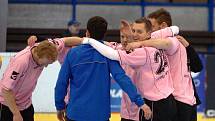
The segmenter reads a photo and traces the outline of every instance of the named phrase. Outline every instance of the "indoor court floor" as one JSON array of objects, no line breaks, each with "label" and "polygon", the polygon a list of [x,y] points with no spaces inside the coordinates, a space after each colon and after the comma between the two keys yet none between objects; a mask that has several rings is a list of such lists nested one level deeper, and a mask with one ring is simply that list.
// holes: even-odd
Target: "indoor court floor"
[{"label": "indoor court floor", "polygon": [[[35,121],[58,121],[56,117],[56,114],[52,113],[36,113],[35,116]],[[204,114],[198,114],[198,121],[215,121],[215,118],[206,118],[202,115]],[[120,121],[120,117],[119,113],[112,113],[110,121]]]}]

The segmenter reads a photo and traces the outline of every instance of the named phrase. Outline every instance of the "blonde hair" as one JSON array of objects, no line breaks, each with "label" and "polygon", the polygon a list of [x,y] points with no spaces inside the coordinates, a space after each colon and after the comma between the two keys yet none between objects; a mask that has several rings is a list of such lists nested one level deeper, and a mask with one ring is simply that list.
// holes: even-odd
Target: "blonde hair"
[{"label": "blonde hair", "polygon": [[46,40],[42,42],[36,47],[35,48],[35,52],[36,52],[38,57],[41,58],[45,57],[53,61],[55,61],[57,59],[58,53],[57,49],[55,45],[55,44],[52,43],[47,40]]}]

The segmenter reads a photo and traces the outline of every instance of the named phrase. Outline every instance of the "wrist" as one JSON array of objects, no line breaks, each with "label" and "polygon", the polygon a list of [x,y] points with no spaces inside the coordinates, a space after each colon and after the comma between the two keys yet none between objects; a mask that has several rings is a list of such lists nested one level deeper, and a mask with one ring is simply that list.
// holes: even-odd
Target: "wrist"
[{"label": "wrist", "polygon": [[57,112],[63,112],[65,110],[63,109],[61,110],[57,110]]},{"label": "wrist", "polygon": [[57,112],[58,114],[65,113],[65,109],[61,110],[57,110]]},{"label": "wrist", "polygon": [[15,115],[21,115],[19,110],[14,111],[12,112],[14,116]]},{"label": "wrist", "polygon": [[85,37],[84,36],[82,43],[83,44],[89,44],[89,38]]},{"label": "wrist", "polygon": [[186,47],[190,46],[189,45],[189,43],[184,46]]},{"label": "wrist", "polygon": [[183,47],[188,47],[189,45],[189,43],[185,41],[183,45],[185,46]]},{"label": "wrist", "polygon": [[170,28],[172,32],[173,36],[180,34],[179,33],[179,27],[177,26],[171,26]]},{"label": "wrist", "polygon": [[146,43],[143,41],[141,41],[139,45],[140,47],[145,46],[144,44]]}]

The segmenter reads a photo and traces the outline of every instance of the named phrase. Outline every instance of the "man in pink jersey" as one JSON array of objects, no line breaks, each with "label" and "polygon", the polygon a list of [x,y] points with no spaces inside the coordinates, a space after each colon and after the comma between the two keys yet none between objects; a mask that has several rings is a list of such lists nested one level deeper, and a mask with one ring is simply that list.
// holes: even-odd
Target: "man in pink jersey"
[{"label": "man in pink jersey", "polygon": [[[63,65],[64,59],[67,53],[71,47],[66,46],[69,44],[66,44],[70,42],[67,42],[71,40],[70,39],[66,39],[70,37],[62,38],[48,39],[48,41],[54,44],[55,44],[55,45],[58,49],[58,55],[57,59],[61,65],[62,63]],[[33,35],[29,37],[27,41],[29,46],[34,46],[36,42],[42,42],[47,39],[39,37],[37,37]]]},{"label": "man in pink jersey", "polygon": [[[187,55],[186,50],[187,50],[189,54],[189,50],[183,46],[186,41],[186,40],[181,37],[177,37],[182,40],[182,44],[179,42],[177,38],[160,39],[154,40],[150,40],[138,43],[129,44],[127,48],[128,49],[132,49],[136,47],[143,46],[150,46],[155,47],[159,49],[164,49],[166,54],[168,55],[168,58],[170,62],[171,75],[172,75],[174,85],[174,89],[175,89],[173,94],[177,104],[177,121],[197,121],[196,104],[196,96],[198,100],[198,97],[196,93],[195,95],[195,88],[191,77],[189,68],[187,65]],[[160,9],[150,14],[149,17],[154,27],[154,30],[156,30],[170,26],[171,26],[172,23],[170,13],[163,9]],[[193,55],[198,56],[197,54],[191,54]],[[197,57],[196,61],[200,60]],[[196,64],[197,65],[195,66],[200,65],[202,64]],[[196,67],[195,70],[197,70]]]},{"label": "man in pink jersey", "polygon": [[[75,40],[73,42],[69,42],[74,39],[68,39],[71,37],[66,37],[64,38],[57,38],[53,39],[49,39],[48,38],[49,42],[56,44],[55,45],[58,49],[58,55],[57,59],[61,66],[63,64],[64,60],[65,56],[66,58],[67,53],[69,50],[70,49],[74,46],[78,45],[76,43],[78,42],[74,42]],[[46,39],[41,37],[37,37],[33,35],[29,37],[27,41],[29,46],[34,46],[36,42],[41,42],[45,40]],[[69,99],[69,87],[68,89],[68,93],[66,97],[65,98],[65,102],[67,103]],[[72,38],[77,38],[75,37],[74,37]],[[80,44],[80,43],[81,42],[77,43]]]},{"label": "man in pink jersey", "polygon": [[36,87],[37,81],[44,67],[45,67],[49,64],[53,63],[57,58],[58,53],[56,48],[54,44],[45,41],[34,47],[28,47],[18,53],[13,57],[12,57],[8,66],[4,73],[2,78],[0,82],[0,121],[34,121],[34,111],[31,98],[32,98],[32,93]]},{"label": "man in pink jersey", "polygon": [[[85,44],[89,44],[92,46],[103,55],[111,59],[120,61],[121,65],[126,69],[126,73],[131,74],[131,76],[129,75],[132,78],[133,82],[137,87],[139,92],[145,98],[147,106],[149,105],[153,112],[153,117],[149,120],[156,121],[171,121],[174,117],[176,112],[176,106],[172,95],[170,94],[174,91],[171,76],[169,70],[169,65],[168,60],[166,56],[163,51],[154,48],[148,47],[140,48],[136,49],[129,53],[123,50],[115,50],[107,46],[92,39],[87,38],[82,42]],[[135,21],[133,25],[133,30],[135,34],[133,41],[138,41],[142,39],[146,39],[150,38],[151,32],[151,25],[150,21],[144,18],[142,18]],[[138,112],[138,108],[134,106],[134,104],[129,101],[127,95],[123,94],[121,112],[121,117],[122,117],[121,121],[139,121]],[[141,121],[148,121],[142,116],[145,114],[141,113],[140,118]]]}]

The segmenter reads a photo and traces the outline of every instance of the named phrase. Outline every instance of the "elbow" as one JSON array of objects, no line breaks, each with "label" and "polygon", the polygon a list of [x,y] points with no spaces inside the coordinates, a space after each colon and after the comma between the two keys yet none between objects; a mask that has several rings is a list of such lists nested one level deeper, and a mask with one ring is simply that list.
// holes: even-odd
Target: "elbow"
[{"label": "elbow", "polygon": [[166,42],[164,45],[164,49],[166,49],[170,47],[172,45],[170,43]]},{"label": "elbow", "polygon": [[69,37],[65,38],[64,39],[64,43],[66,47],[72,47],[71,41]]},{"label": "elbow", "polygon": [[69,42],[68,38],[64,38],[63,37],[65,46],[69,46],[70,43]]},{"label": "elbow", "polygon": [[191,71],[195,73],[202,71],[203,67],[202,63],[201,65],[193,67],[192,69],[191,67]]},{"label": "elbow", "polygon": [[166,48],[170,48],[173,44],[172,42],[167,39],[165,41]]},{"label": "elbow", "polygon": [[164,45],[160,48],[166,50],[170,48],[171,48],[172,44],[173,46],[172,42],[167,39],[163,39],[159,42],[163,42],[159,45]]}]

